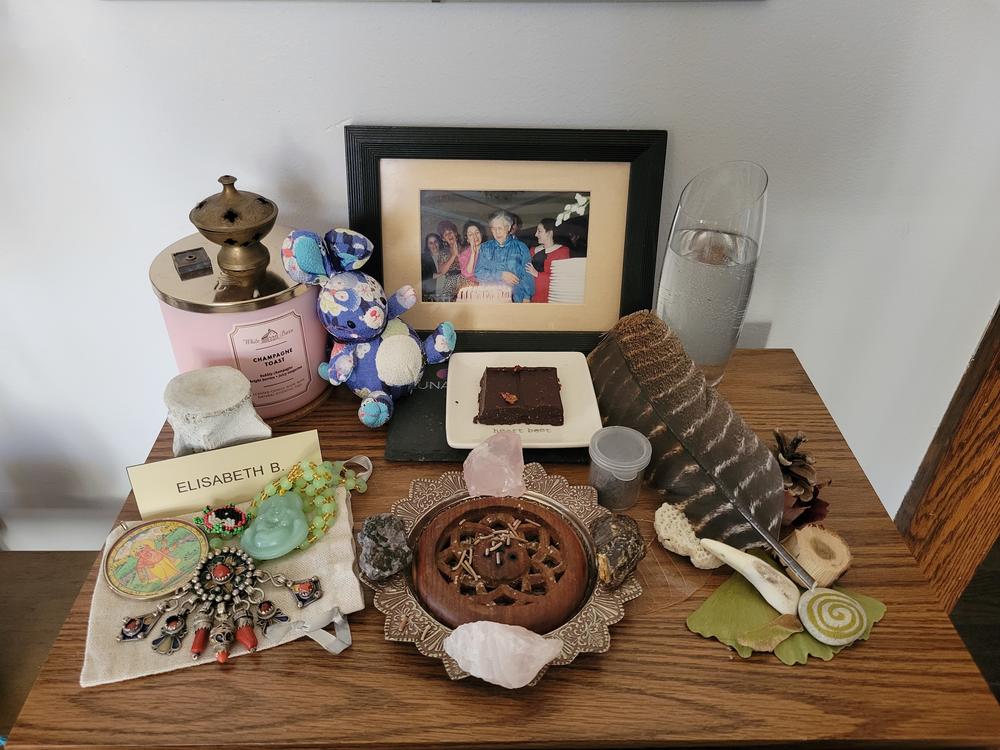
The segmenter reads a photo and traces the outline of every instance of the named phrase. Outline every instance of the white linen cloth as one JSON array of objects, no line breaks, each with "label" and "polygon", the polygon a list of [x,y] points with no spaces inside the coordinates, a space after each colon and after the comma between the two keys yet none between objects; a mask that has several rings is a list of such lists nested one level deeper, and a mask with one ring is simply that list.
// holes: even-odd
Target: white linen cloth
[{"label": "white linen cloth", "polygon": [[[343,616],[364,609],[364,599],[360,583],[354,571],[353,520],[349,497],[339,509],[334,525],[319,540],[305,550],[297,550],[277,560],[257,562],[258,567],[297,580],[317,576],[323,593],[320,599],[301,609],[296,607],[294,595],[285,587],[262,584],[265,595],[290,618],[288,623],[274,623],[264,637],[257,628],[258,652],[309,635],[330,652],[337,653],[347,646],[333,641],[334,635],[321,630],[334,618],[334,606]],[[151,648],[152,640],[159,635],[165,617],[160,619],[145,639],[133,642],[119,642],[117,638],[124,618],[153,611],[160,600],[131,600],[116,594],[108,585],[103,575],[103,559],[111,545],[126,530],[119,524],[107,537],[91,603],[84,661],[80,679],[80,687],[88,687],[205,664],[217,665],[209,647],[199,660],[192,660],[189,649],[193,634],[188,617],[189,631],[180,649],[171,655],[161,655]],[[233,641],[230,658],[242,657],[248,653],[240,643]],[[196,513],[178,517],[191,521]],[[141,522],[131,522],[129,528]],[[230,546],[238,546],[237,539]]]}]

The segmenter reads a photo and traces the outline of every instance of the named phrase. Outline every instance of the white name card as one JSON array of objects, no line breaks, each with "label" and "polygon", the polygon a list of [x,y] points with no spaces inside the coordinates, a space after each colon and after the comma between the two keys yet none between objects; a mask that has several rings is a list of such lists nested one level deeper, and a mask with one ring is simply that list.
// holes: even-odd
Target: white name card
[{"label": "white name card", "polygon": [[296,464],[304,460],[318,463],[322,460],[317,431],[313,430],[151,463],[128,467],[127,472],[142,519],[158,518],[199,511],[206,506],[216,507],[227,504],[247,501],[256,496],[263,486],[286,474]]}]

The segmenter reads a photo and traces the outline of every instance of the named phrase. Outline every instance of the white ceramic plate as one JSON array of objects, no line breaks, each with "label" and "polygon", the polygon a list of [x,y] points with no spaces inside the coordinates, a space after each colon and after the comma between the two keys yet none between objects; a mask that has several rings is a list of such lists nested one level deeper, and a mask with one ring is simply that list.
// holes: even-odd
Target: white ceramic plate
[{"label": "white ceramic plate", "polygon": [[[446,434],[448,444],[454,448],[473,448],[496,432],[510,431],[519,432],[524,448],[558,448],[587,447],[594,433],[602,427],[598,406],[585,356],[579,352],[485,352],[453,354],[449,361],[446,400]],[[542,425],[480,425],[473,421],[478,413],[480,382],[487,367],[511,367],[516,365],[531,367],[548,366],[557,368],[564,414],[564,424],[560,426]]]}]

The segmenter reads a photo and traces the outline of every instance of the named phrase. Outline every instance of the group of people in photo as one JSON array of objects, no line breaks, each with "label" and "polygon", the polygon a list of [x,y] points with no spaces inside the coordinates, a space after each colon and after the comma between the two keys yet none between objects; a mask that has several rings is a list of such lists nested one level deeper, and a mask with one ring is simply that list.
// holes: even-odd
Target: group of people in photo
[{"label": "group of people in photo", "polygon": [[573,257],[569,247],[555,239],[556,224],[553,218],[542,218],[534,229],[535,244],[531,250],[517,235],[522,229],[519,216],[502,209],[490,214],[485,226],[476,220],[468,220],[460,230],[453,221],[445,220],[438,223],[437,232],[426,234],[421,255],[422,301],[456,302],[467,296],[461,292],[466,287],[493,287],[502,292],[505,301],[508,289],[510,301],[516,303],[548,303],[552,262]]}]

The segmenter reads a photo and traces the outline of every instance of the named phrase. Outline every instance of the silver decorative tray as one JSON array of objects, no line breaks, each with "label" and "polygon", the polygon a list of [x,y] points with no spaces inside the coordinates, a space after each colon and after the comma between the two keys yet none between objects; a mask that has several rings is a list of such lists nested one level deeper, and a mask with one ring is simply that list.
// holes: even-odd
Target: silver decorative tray
[{"label": "silver decorative tray", "polygon": [[[589,581],[589,592],[578,610],[564,623],[545,635],[563,640],[563,651],[549,664],[562,665],[572,662],[580,653],[603,653],[611,647],[609,627],[625,617],[624,603],[641,596],[642,589],[633,572],[618,589],[611,590],[597,580],[595,546],[588,528],[593,521],[610,512],[597,503],[596,491],[588,486],[571,486],[564,477],[547,474],[540,464],[531,463],[524,470],[525,497],[558,513],[575,529],[586,551]],[[407,570],[378,583],[361,578],[374,592],[374,606],[386,616],[384,632],[388,641],[413,643],[424,656],[441,659],[450,678],[456,680],[469,676],[443,651],[442,642],[452,631],[429,613],[415,592]],[[411,484],[408,497],[393,504],[390,511],[404,521],[411,549],[430,518],[470,498],[461,472],[447,472],[436,480],[416,479]],[[530,684],[535,684],[544,673],[544,668]]]}]

